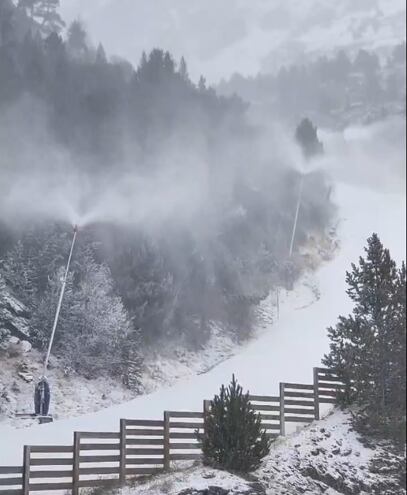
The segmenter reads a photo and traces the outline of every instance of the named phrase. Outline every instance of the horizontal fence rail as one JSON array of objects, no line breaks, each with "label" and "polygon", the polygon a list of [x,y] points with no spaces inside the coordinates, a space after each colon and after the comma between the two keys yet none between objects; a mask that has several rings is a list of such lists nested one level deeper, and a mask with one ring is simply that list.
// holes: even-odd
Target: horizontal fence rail
[{"label": "horizontal fence rail", "polygon": [[[112,486],[123,484],[128,477],[150,476],[170,469],[172,462],[183,461],[198,461],[202,458],[201,437],[205,429],[205,416],[210,413],[211,401],[204,400],[202,412],[178,411],[165,411],[162,420],[120,419],[120,429],[116,432],[74,432],[73,445],[24,446],[22,466],[0,466],[0,495],[26,495],[37,492],[71,491],[73,495],[78,495],[81,488]],[[302,425],[320,419],[320,404],[335,404],[338,393],[345,391],[345,385],[334,370],[323,368],[314,368],[313,384],[281,383],[279,396],[248,395],[253,411],[260,415],[262,428],[271,440],[286,434],[286,424],[291,423]]]}]

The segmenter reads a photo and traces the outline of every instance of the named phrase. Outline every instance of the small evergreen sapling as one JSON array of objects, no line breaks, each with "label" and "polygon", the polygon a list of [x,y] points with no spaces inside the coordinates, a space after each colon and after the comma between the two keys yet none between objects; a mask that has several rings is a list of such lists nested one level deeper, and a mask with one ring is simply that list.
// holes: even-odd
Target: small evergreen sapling
[{"label": "small evergreen sapling", "polygon": [[270,442],[262,426],[260,417],[251,406],[248,393],[244,394],[242,388],[237,382],[234,375],[227,389],[223,384],[220,390],[220,394],[215,396],[211,404],[210,410],[205,414],[205,430],[201,438],[205,464],[233,471],[244,472],[250,472],[258,467],[262,458],[268,454],[270,449]]}]

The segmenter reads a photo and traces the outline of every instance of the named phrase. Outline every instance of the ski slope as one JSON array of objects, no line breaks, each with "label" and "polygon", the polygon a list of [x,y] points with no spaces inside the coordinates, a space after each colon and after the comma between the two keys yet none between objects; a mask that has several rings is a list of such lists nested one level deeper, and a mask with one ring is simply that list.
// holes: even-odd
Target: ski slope
[{"label": "ski slope", "polygon": [[[319,365],[322,357],[328,348],[326,328],[335,323],[339,314],[351,311],[351,304],[345,294],[345,272],[363,251],[367,239],[374,231],[378,233],[386,247],[390,248],[392,256],[398,261],[405,258],[405,193],[403,187],[391,187],[386,183],[367,181],[356,184],[350,180],[359,162],[352,163],[352,156],[348,156],[339,174],[328,160],[326,166],[332,168],[331,172],[336,183],[334,198],[339,207],[339,229],[340,248],[334,260],[322,266],[313,277],[321,294],[320,299],[309,305],[302,305],[304,285],[300,280],[295,290],[284,297],[280,309],[280,318],[239,354],[203,375],[192,377],[179,382],[174,386],[160,390],[150,395],[142,396],[130,402],[77,418],[59,421],[52,424],[16,430],[9,427],[0,428],[0,465],[22,464],[22,445],[72,444],[73,431],[118,431],[120,418],[156,419],[162,417],[163,410],[201,410],[203,399],[212,397],[222,383],[229,382],[233,372],[244,387],[257,394],[277,395],[279,381],[312,382],[312,368]],[[365,177],[370,176],[367,168]]]}]

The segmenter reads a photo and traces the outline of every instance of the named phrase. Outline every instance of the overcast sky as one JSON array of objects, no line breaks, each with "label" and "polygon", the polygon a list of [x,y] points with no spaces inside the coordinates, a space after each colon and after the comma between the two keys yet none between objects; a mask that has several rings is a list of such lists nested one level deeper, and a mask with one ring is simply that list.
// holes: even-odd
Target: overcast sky
[{"label": "overcast sky", "polygon": [[62,13],[67,22],[78,17],[85,22],[93,43],[102,42],[108,53],[123,56],[136,65],[143,51],[158,47],[170,50],[178,60],[183,54],[187,59],[191,75],[196,80],[202,72],[212,83],[237,71],[243,74],[255,74],[261,70],[272,70],[284,63],[302,59],[305,52],[313,54],[339,47],[386,46],[405,38],[405,0],[85,0],[61,0]]}]

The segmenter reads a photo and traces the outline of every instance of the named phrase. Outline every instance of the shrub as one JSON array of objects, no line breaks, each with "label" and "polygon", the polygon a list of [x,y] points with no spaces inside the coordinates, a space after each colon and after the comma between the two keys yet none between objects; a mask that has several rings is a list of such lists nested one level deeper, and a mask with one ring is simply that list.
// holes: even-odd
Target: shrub
[{"label": "shrub", "polygon": [[250,472],[259,466],[262,458],[268,454],[270,449],[270,443],[261,425],[260,415],[255,412],[250,403],[248,393],[244,394],[242,388],[233,376],[231,384],[226,389],[223,384],[220,390],[220,394],[215,396],[205,417],[205,431],[201,437],[204,460],[204,464],[229,470],[241,472]]}]

